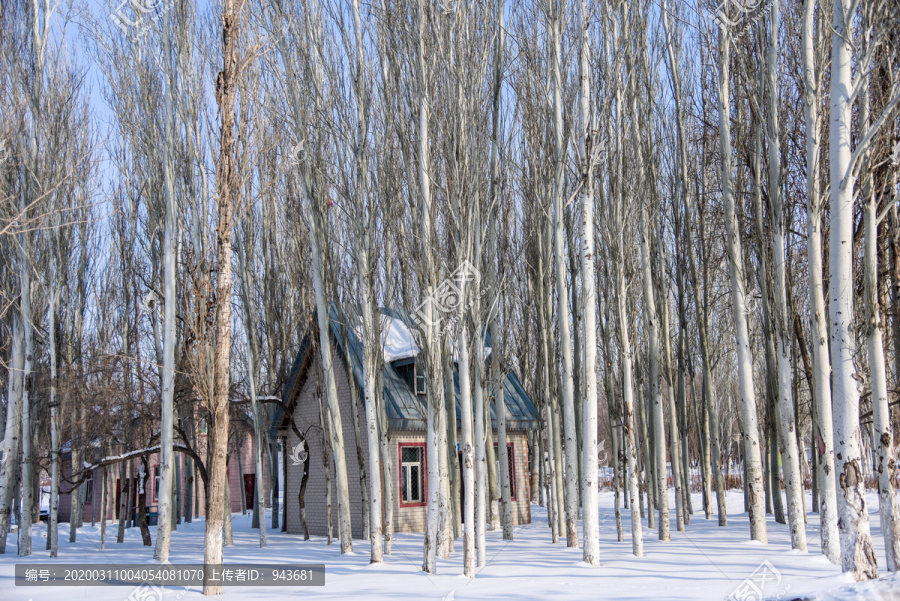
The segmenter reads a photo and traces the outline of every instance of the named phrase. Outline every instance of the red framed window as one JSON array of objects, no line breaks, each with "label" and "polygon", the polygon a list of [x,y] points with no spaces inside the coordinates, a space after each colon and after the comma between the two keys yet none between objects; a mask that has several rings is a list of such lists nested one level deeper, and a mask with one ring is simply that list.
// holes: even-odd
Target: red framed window
[{"label": "red framed window", "polygon": [[[510,489],[511,494],[510,499],[512,501],[516,501],[516,474],[515,469],[514,446],[513,442],[507,442],[507,454],[508,466],[510,477]],[[494,442],[496,467],[499,483],[500,475],[500,460],[498,444]]]},{"label": "red framed window", "polygon": [[398,443],[399,451],[400,479],[400,507],[412,507],[425,506],[427,497],[426,460],[425,443]]}]

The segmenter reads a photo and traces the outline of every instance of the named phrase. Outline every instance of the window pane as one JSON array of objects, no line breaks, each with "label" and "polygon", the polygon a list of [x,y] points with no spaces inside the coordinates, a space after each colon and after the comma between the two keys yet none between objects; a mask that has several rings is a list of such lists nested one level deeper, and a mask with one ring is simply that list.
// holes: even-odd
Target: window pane
[{"label": "window pane", "polygon": [[419,503],[424,500],[423,487],[423,466],[425,457],[424,446],[418,445],[412,446],[400,445],[401,477],[400,486],[401,502],[406,503]]},{"label": "window pane", "polygon": [[404,466],[401,470],[401,499],[405,502],[409,502],[408,492],[408,488],[407,484],[408,480],[408,466]]},{"label": "window pane", "polygon": [[410,468],[410,492],[409,501],[421,501],[420,490],[420,467],[417,465],[411,465]]},{"label": "window pane", "polygon": [[417,463],[421,462],[421,447],[402,447],[402,463]]}]

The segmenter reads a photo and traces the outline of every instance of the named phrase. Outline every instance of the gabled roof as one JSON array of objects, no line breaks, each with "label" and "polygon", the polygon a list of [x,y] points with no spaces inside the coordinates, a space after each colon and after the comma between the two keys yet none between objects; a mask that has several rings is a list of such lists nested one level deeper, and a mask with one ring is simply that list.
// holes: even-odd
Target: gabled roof
[{"label": "gabled roof", "polygon": [[[426,430],[426,409],[423,397],[416,395],[408,383],[402,378],[395,365],[405,359],[410,349],[415,347],[415,342],[408,340],[403,332],[403,326],[411,333],[417,329],[409,314],[399,309],[388,308],[382,310],[383,318],[395,321],[401,336],[399,341],[403,349],[385,348],[385,358],[400,357],[393,362],[385,361],[382,377],[383,381],[385,406],[389,428],[395,430]],[[349,351],[350,363],[348,371],[352,373],[360,398],[364,398],[364,378],[362,358],[362,344],[354,328],[346,317],[341,315],[336,304],[329,306],[329,321],[331,337],[336,346],[336,355],[345,361],[345,351]],[[538,427],[535,407],[522,386],[516,374],[509,371],[504,382],[504,396],[506,408],[507,427],[511,429],[529,429]],[[292,403],[304,381],[311,362],[312,346],[308,335],[304,339],[285,388],[283,401],[285,406],[292,408]],[[458,373],[454,368],[454,391],[457,419],[461,413]],[[279,407],[273,422],[273,429],[277,429],[282,420],[283,410]],[[385,346],[398,339],[394,336],[383,337],[382,342]],[[491,405],[492,427],[496,427],[496,409]]]}]

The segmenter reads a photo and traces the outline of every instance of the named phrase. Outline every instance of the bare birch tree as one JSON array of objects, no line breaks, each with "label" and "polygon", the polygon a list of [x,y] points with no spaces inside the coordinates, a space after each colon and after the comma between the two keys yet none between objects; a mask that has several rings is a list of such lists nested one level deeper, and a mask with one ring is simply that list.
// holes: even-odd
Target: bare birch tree
[{"label": "bare birch tree", "polygon": [[[721,168],[721,184],[724,203],[728,260],[740,389],[741,395],[744,448],[745,456],[750,462],[749,468],[753,469],[754,457],[760,457],[758,435],[756,400],[753,378],[753,364],[750,346],[750,337],[747,315],[745,281],[743,273],[743,255],[735,208],[735,202],[732,182],[733,174],[730,115],[731,92],[730,77],[730,52],[731,38],[729,28],[724,22],[720,22],[718,36],[718,61],[717,86],[719,117],[719,160]],[[752,490],[757,495],[751,527],[751,539],[767,542],[767,535],[764,524],[764,513],[757,511],[762,487]],[[751,482],[758,482],[761,478],[748,471]]]},{"label": "bare birch tree", "polygon": [[599,145],[595,148],[591,93],[592,88],[590,22],[587,0],[580,0],[578,19],[580,34],[579,81],[579,107],[577,148],[582,182],[581,203],[581,220],[582,252],[581,261],[584,343],[584,373],[582,437],[583,441],[582,476],[583,532],[583,560],[590,565],[599,565],[600,542],[598,504],[598,462],[597,317],[597,295],[595,275],[595,252],[594,175],[595,153],[599,151]]},{"label": "bare birch tree", "polygon": [[814,447],[817,459],[820,502],[819,510],[822,548],[825,556],[834,563],[839,562],[840,550],[837,525],[837,502],[834,472],[834,448],[832,410],[832,395],[830,379],[831,365],[828,353],[828,325],[826,314],[823,279],[822,195],[820,190],[821,140],[822,125],[819,111],[824,84],[822,47],[825,37],[822,31],[825,21],[819,17],[819,28],[816,32],[815,0],[805,0],[803,10],[802,33],[803,54],[804,114],[806,130],[807,252],[810,313],[812,333],[814,390],[813,394],[816,412],[815,442]]},{"label": "bare birch tree", "polygon": [[772,225],[772,241],[775,278],[773,283],[777,357],[778,391],[777,402],[780,443],[787,497],[792,549],[806,550],[805,517],[802,482],[800,469],[792,388],[792,375],[791,344],[793,336],[792,319],[788,308],[785,245],[785,213],[782,200],[781,181],[781,154],[778,109],[777,69],[779,54],[780,18],[780,0],[772,0],[769,9],[769,29],[766,66],[768,167],[768,194]]},{"label": "bare birch tree", "polygon": [[[877,577],[877,565],[870,533],[862,462],[859,414],[859,389],[853,355],[855,341],[853,279],[853,206],[859,157],[868,147],[900,99],[896,81],[880,115],[870,121],[870,126],[859,141],[853,144],[852,117],[854,100],[861,80],[853,78],[854,16],[855,4],[840,0],[834,0],[833,7],[830,100],[829,157],[830,175],[829,293],[829,306],[833,396],[834,400],[834,431],[836,466],[835,475],[839,489],[837,493],[842,566],[844,571],[853,572],[858,581]],[[859,78],[868,77],[868,60],[862,56]]]}]

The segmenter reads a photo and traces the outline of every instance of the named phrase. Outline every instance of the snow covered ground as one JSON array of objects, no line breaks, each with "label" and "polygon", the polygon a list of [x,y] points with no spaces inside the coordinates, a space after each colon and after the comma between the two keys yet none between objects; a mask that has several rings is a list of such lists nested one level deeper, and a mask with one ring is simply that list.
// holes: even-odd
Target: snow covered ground
[{"label": "snow covered ground", "polygon": [[[533,523],[516,529],[516,541],[504,542],[499,532],[487,532],[487,564],[471,581],[462,576],[460,539],[450,560],[438,560],[438,576],[421,573],[422,535],[395,534],[393,553],[382,566],[368,565],[369,550],[366,541],[354,541],[354,554],[341,556],[338,543],[329,547],[320,536],[304,542],[301,537],[269,532],[268,547],[259,549],[257,531],[250,529],[250,516],[234,515],[234,546],[226,548],[226,563],[326,563],[325,587],[226,587],[225,597],[237,601],[284,598],[346,599],[542,600],[596,599],[711,600],[760,598],[747,583],[755,585],[766,599],[810,598],[819,601],[842,601],[854,599],[900,599],[900,579],[889,579],[841,590],[853,581],[819,554],[818,516],[810,513],[807,531],[810,543],[809,553],[791,552],[787,527],[768,519],[769,545],[750,543],[748,522],[739,491],[728,494],[729,526],[720,529],[715,518],[707,521],[696,511],[686,533],[675,532],[673,519],[672,542],[662,544],[644,522],[645,558],[631,556],[629,512],[623,512],[625,542],[617,543],[612,493],[601,493],[601,567],[589,567],[581,561],[581,550],[566,548],[565,543],[551,545],[544,509],[533,505]],[[187,601],[201,599],[199,587],[166,587],[163,600],[137,597],[133,588],[113,586],[36,588],[13,586],[15,563],[45,564],[51,560],[44,546],[46,526],[35,526],[35,555],[21,561],[15,554],[15,537],[11,536],[9,554],[0,557],[0,598],[4,601],[40,601],[85,599],[91,601]],[[59,562],[153,565],[152,548],[142,548],[138,529],[128,529],[125,544],[115,544],[115,526],[109,528],[106,550],[99,550],[99,526],[80,529],[77,544],[68,544],[68,525],[60,527]],[[203,522],[196,519],[192,525],[181,524],[173,535],[170,562],[202,564]],[[884,574],[884,549],[877,518],[871,522],[880,568]],[[877,498],[870,494],[870,507],[877,509]],[[694,508],[701,507],[699,495],[695,495]]]}]

